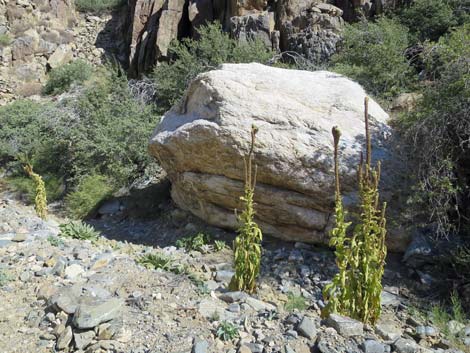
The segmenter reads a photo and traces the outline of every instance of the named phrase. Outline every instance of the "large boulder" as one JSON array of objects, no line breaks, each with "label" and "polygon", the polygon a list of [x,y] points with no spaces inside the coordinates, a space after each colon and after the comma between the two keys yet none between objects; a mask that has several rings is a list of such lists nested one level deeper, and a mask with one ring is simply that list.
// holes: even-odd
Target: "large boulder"
[{"label": "large boulder", "polygon": [[[346,205],[357,199],[356,176],[357,164],[364,145],[364,91],[360,85],[340,75],[325,71],[310,72],[276,68],[254,64],[226,64],[216,70],[199,75],[190,85],[182,102],[166,113],[150,141],[149,150],[160,162],[172,183],[172,197],[177,205],[216,226],[236,229],[238,225],[234,210],[242,208],[239,198],[243,191],[244,167],[243,157],[248,151],[251,125],[255,124],[259,129],[255,150],[256,163],[258,167],[255,197],[257,220],[265,233],[282,239],[316,243],[326,243],[333,220],[334,191],[332,127],[336,125],[342,130],[341,149],[341,176]],[[399,164],[387,146],[390,129],[387,124],[388,116],[377,103],[370,100],[369,111],[373,136],[374,160],[382,159],[384,166],[382,196],[393,198],[395,175]],[[403,250],[407,244],[406,233],[398,232],[389,237],[389,245],[392,250]]]}]

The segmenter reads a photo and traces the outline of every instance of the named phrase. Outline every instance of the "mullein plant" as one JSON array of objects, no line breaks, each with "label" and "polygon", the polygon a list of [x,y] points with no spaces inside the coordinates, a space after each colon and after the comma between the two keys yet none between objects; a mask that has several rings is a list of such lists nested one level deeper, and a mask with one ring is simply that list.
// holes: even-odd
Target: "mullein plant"
[{"label": "mullein plant", "polygon": [[345,221],[346,217],[346,212],[343,207],[340,190],[338,152],[340,132],[337,127],[333,128],[335,171],[335,227],[331,233],[330,246],[335,247],[336,262],[339,271],[334,277],[331,283],[325,286],[323,292],[324,298],[327,303],[322,314],[326,316],[331,313],[337,313],[348,316],[366,323],[375,323],[381,314],[381,305],[380,301],[382,289],[381,281],[384,271],[385,260],[387,251],[385,243],[386,229],[386,220],[385,215],[386,203],[380,205],[378,187],[380,179],[380,161],[374,169],[371,165],[371,140],[368,117],[368,97],[364,101],[365,113],[366,156],[365,163],[362,154],[358,170],[358,181],[360,201],[360,213],[359,222],[354,228],[352,234],[348,234],[347,230],[351,223]]},{"label": "mullein plant", "polygon": [[232,290],[243,290],[251,293],[255,291],[256,287],[256,280],[259,274],[260,268],[262,248],[261,249],[262,235],[262,231],[254,220],[255,213],[253,200],[256,181],[256,166],[253,174],[253,154],[256,134],[258,130],[255,126],[252,126],[251,135],[251,143],[249,153],[244,159],[245,171],[245,177],[244,194],[241,198],[245,208],[238,218],[240,225],[237,236],[234,242],[235,272],[228,287]]},{"label": "mullein plant", "polygon": [[32,164],[26,163],[23,168],[28,175],[34,182],[36,188],[35,193],[36,193],[35,198],[35,210],[38,216],[43,219],[47,219],[47,200],[46,193],[45,184],[41,176],[33,171]]}]

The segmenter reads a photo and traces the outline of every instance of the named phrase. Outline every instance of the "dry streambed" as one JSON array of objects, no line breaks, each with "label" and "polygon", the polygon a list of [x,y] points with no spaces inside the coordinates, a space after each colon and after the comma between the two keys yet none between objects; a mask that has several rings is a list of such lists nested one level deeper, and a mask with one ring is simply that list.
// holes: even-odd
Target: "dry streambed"
[{"label": "dry streambed", "polygon": [[[227,248],[218,252],[208,249],[208,253],[178,249],[173,246],[153,247],[100,238],[94,242],[58,237],[60,219],[39,220],[31,208],[23,206],[3,193],[0,212],[0,352],[131,352],[135,353],[154,352],[230,352],[257,353],[268,352],[297,353],[314,352],[331,353],[338,352],[397,353],[420,352],[456,352],[438,330],[423,320],[409,315],[403,288],[387,287],[384,293],[384,314],[375,328],[337,315],[321,321],[319,313],[322,306],[321,289],[335,271],[332,254],[301,243],[290,246],[280,243],[266,245],[259,291],[254,297],[238,292],[227,292],[226,285],[232,274],[231,251]],[[172,261],[162,269],[148,269],[135,261],[146,254],[156,254]],[[401,272],[387,269],[385,281],[406,283]],[[463,343],[470,340],[470,327],[456,325]]]}]

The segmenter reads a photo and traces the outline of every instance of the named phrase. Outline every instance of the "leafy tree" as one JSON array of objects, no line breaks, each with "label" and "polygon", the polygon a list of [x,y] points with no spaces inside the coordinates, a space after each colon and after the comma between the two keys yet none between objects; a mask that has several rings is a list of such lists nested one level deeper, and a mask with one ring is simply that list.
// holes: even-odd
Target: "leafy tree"
[{"label": "leafy tree", "polygon": [[73,84],[79,84],[84,82],[90,78],[92,74],[92,66],[81,60],[77,60],[70,63],[68,63],[52,70],[49,74],[48,79],[44,87],[43,91],[45,94],[52,95],[60,94],[64,92],[68,91]]}]

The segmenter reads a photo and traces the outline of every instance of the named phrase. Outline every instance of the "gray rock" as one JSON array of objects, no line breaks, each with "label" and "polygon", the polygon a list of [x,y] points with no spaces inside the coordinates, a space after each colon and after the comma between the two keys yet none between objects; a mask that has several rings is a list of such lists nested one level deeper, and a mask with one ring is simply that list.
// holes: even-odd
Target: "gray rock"
[{"label": "gray rock", "polygon": [[467,326],[464,330],[464,336],[470,336],[470,326]]},{"label": "gray rock", "polygon": [[247,297],[245,300],[245,302],[257,311],[266,310],[270,311],[271,310],[275,310],[276,308],[275,306],[269,303],[264,302],[260,300],[256,299],[252,297]]},{"label": "gray rock", "polygon": [[284,348],[284,353],[297,353],[288,345],[287,344]]},{"label": "gray rock", "polygon": [[330,314],[326,322],[328,326],[332,327],[340,334],[347,337],[352,336],[363,336],[363,324],[356,320],[343,316],[335,314]]},{"label": "gray rock", "polygon": [[222,270],[216,272],[215,280],[219,282],[228,283],[230,282],[232,277],[233,277],[234,273],[233,271]]},{"label": "gray rock", "polygon": [[77,349],[84,349],[91,344],[95,336],[95,332],[92,330],[88,330],[90,331],[75,332],[73,336],[74,336],[74,338],[75,344]]},{"label": "gray rock", "polygon": [[401,302],[399,297],[397,295],[384,290],[381,294],[381,305],[384,306],[388,306],[395,307],[399,306]]},{"label": "gray rock", "polygon": [[114,199],[116,200],[110,200],[104,203],[100,207],[98,210],[98,213],[102,215],[105,215],[114,214],[120,211],[120,207],[121,207],[119,200],[118,200]]},{"label": "gray rock", "polygon": [[315,339],[317,335],[317,331],[315,323],[309,317],[305,316],[304,317],[297,328],[297,331],[303,336],[311,340]]},{"label": "gray rock", "polygon": [[51,273],[54,275],[61,276],[63,276],[65,272],[66,261],[63,259],[59,258],[53,268]]},{"label": "gray rock", "polygon": [[463,344],[466,346],[470,346],[470,337],[465,337],[463,340]]},{"label": "gray rock", "polygon": [[449,334],[456,336],[462,331],[465,329],[465,325],[455,320],[450,320],[447,324],[447,329],[448,327]]},{"label": "gray rock", "polygon": [[403,333],[400,327],[394,322],[390,320],[386,320],[378,323],[375,328],[378,335],[382,337],[385,340],[389,341],[393,341],[400,337]]},{"label": "gray rock", "polygon": [[204,340],[196,339],[194,344],[192,348],[192,353],[207,353],[209,346],[208,342]]},{"label": "gray rock", "polygon": [[233,303],[228,306],[227,310],[234,313],[240,313],[241,309],[239,304],[237,303]]},{"label": "gray rock", "polygon": [[72,330],[73,329],[69,326],[67,326],[62,332],[59,337],[57,341],[56,346],[58,350],[63,350],[67,348],[71,342],[73,337]]},{"label": "gray rock", "polygon": [[220,299],[228,303],[233,303],[245,300],[248,296],[246,293],[239,291],[235,291],[233,292],[226,292],[219,295],[219,299]]},{"label": "gray rock", "polygon": [[73,291],[69,288],[62,288],[49,299],[49,304],[55,306],[59,310],[61,310],[68,314],[74,314],[78,305],[78,298]]},{"label": "gray rock", "polygon": [[362,343],[361,348],[365,353],[385,353],[385,346],[381,343],[377,341],[373,340],[367,340]]},{"label": "gray rock", "polygon": [[74,316],[73,321],[74,326],[80,329],[88,329],[93,328],[104,322],[106,322],[116,318],[120,315],[124,302],[117,298],[113,298],[98,304],[87,304],[81,303],[77,308]]},{"label": "gray rock", "polygon": [[393,344],[393,348],[395,349],[396,353],[414,353],[418,352],[419,348],[418,344],[413,340],[409,339],[402,338],[398,338]]},{"label": "gray rock", "polygon": [[72,264],[66,267],[64,272],[65,274],[65,278],[68,279],[73,280],[82,275],[85,271],[81,265],[77,264]]},{"label": "gray rock", "polygon": [[288,330],[286,333],[286,335],[291,337],[294,338],[298,338],[298,332],[294,330]]},{"label": "gray rock", "polygon": [[31,276],[31,273],[28,271],[24,271],[20,274],[19,278],[22,282],[26,282],[30,280]]},{"label": "gray rock", "polygon": [[434,327],[420,325],[416,327],[416,333],[418,337],[422,338],[429,337],[433,337],[437,336],[438,332]]},{"label": "gray rock", "polygon": [[249,348],[252,353],[262,353],[264,349],[264,346],[262,344],[254,343],[250,342],[252,343],[248,343],[244,345]]}]

